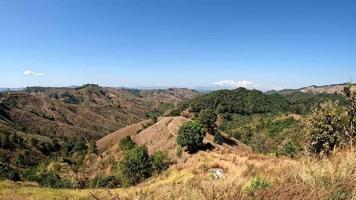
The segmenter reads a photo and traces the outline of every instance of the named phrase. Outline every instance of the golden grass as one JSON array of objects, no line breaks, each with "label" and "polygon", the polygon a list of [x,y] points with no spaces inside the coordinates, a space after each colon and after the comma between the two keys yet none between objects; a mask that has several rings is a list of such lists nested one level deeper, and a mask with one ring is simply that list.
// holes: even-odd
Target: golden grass
[{"label": "golden grass", "polygon": [[[216,150],[212,152],[200,152],[190,157],[184,162],[173,165],[166,171],[157,177],[153,177],[145,182],[133,187],[125,189],[101,190],[67,190],[42,188],[19,183],[3,182],[0,183],[0,199],[84,199],[170,199],[174,200],[179,199],[225,200],[232,199],[356,199],[356,150],[352,150],[335,152],[329,159],[303,158],[296,160],[266,156],[255,154],[240,154],[232,153]],[[243,189],[255,176],[264,176],[268,181],[270,186],[268,189],[253,191],[248,193]],[[214,180],[211,175],[210,168],[220,168],[224,169],[224,178],[219,180]]]}]

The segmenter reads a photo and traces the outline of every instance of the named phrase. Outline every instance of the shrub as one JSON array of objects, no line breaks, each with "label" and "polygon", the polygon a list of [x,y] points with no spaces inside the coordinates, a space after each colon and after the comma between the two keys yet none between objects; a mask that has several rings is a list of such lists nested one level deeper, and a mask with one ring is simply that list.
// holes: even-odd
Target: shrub
[{"label": "shrub", "polygon": [[252,193],[259,190],[264,189],[266,189],[270,187],[270,184],[267,178],[262,176],[258,176],[254,177],[248,182],[246,187],[245,189],[248,193]]},{"label": "shrub", "polygon": [[163,171],[167,169],[169,167],[169,163],[170,161],[166,152],[158,151],[151,156],[152,170],[153,173],[158,174]]},{"label": "shrub", "polygon": [[42,186],[54,188],[70,188],[71,186],[71,182],[67,180],[63,179],[61,179],[58,175],[53,172],[49,172],[45,171],[46,172],[42,172],[40,175],[34,177],[35,181],[39,183]]},{"label": "shrub", "polygon": [[356,137],[354,129],[356,125],[356,94],[351,92],[351,83],[350,86],[344,88],[343,93],[346,99],[345,106],[339,106],[338,102],[333,102],[329,101],[322,104],[318,107],[314,109],[314,111],[309,119],[312,125],[309,132],[310,140],[310,152],[317,155],[322,154],[329,155],[336,147],[340,146],[353,145],[353,141]]},{"label": "shrub", "polygon": [[203,140],[205,135],[205,130],[203,125],[197,122],[187,122],[182,125],[179,130],[177,138],[177,144],[182,147],[187,147],[189,152],[192,153],[198,150],[199,146],[202,145]]},{"label": "shrub", "polygon": [[9,137],[9,141],[11,145],[14,145],[19,143],[19,139],[17,135],[14,133],[12,133]]},{"label": "shrub", "polygon": [[183,154],[182,149],[182,147],[178,146],[176,150],[176,154],[178,158],[181,158],[182,156],[182,152]]},{"label": "shrub", "polygon": [[130,136],[128,136],[120,140],[119,144],[119,148],[124,151],[130,150],[131,149],[136,145],[134,141],[132,140]]},{"label": "shrub", "polygon": [[278,155],[280,155],[287,156],[291,158],[295,158],[298,153],[298,151],[299,151],[297,146],[296,146],[294,142],[287,140],[288,141],[284,141],[278,150]]},{"label": "shrub", "polygon": [[1,141],[1,147],[5,149],[10,147],[10,144],[8,135],[4,134],[1,134],[0,143]]},{"label": "shrub", "polygon": [[114,188],[118,186],[119,184],[119,183],[118,179],[114,176],[103,176],[105,177],[100,176],[96,176],[92,181],[91,179],[90,186],[92,188]]},{"label": "shrub", "polygon": [[213,142],[217,144],[221,144],[220,145],[224,143],[224,138],[220,132],[216,132],[214,136],[214,138]]},{"label": "shrub", "polygon": [[9,161],[9,156],[5,150],[0,149],[0,163],[8,163]]},{"label": "shrub", "polygon": [[8,179],[12,181],[19,181],[21,180],[19,175],[17,171],[13,169],[7,164],[0,163],[0,179]]},{"label": "shrub", "polygon": [[135,146],[135,147],[125,153],[123,160],[120,161],[118,165],[118,174],[120,181],[121,182],[123,186],[128,186],[136,184],[143,180],[147,178],[151,175],[151,167],[152,167],[148,153],[147,148],[143,146]]},{"label": "shrub", "polygon": [[33,166],[37,164],[37,159],[34,159],[32,156],[34,155],[30,153],[30,152],[26,150],[27,151],[20,152],[22,153],[18,152],[16,155],[15,159],[17,164],[20,166],[24,167],[29,166]]},{"label": "shrub", "polygon": [[93,154],[97,154],[98,152],[97,145],[96,147],[96,142],[93,140],[89,142],[88,147],[88,153]]},{"label": "shrub", "polygon": [[73,151],[78,152],[82,152],[87,150],[87,146],[86,146],[85,142],[81,142],[83,141],[79,142],[78,142],[74,145],[73,150]]},{"label": "shrub", "polygon": [[12,181],[16,181],[14,182],[19,181],[21,180],[18,172],[14,170],[10,170],[12,171],[9,171],[7,178]]},{"label": "shrub", "polygon": [[311,122],[311,127],[309,133],[310,140],[310,144],[309,148],[311,153],[316,155],[321,154],[329,155],[334,148],[339,144],[341,139],[339,114],[337,108],[337,104],[332,102],[326,102],[322,104],[321,103],[320,107],[315,108],[313,114],[309,119]]}]

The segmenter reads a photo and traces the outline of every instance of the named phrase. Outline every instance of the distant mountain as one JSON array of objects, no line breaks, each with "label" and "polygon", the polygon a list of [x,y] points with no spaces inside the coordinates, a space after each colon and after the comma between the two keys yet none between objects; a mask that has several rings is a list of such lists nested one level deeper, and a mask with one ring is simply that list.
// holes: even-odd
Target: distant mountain
[{"label": "distant mountain", "polygon": [[0,88],[0,92],[7,91],[19,91],[23,89],[24,88]]},{"label": "distant mountain", "polygon": [[[273,90],[271,90],[264,93],[268,94],[272,94],[276,93],[281,94],[287,94],[295,92],[312,93],[310,94],[324,93],[333,94],[335,93],[340,94],[346,85],[347,87],[348,85],[348,83],[343,83],[339,84],[334,84],[318,86],[314,85],[297,89],[285,89],[277,91]],[[353,84],[352,91],[356,92],[356,84]]]}]

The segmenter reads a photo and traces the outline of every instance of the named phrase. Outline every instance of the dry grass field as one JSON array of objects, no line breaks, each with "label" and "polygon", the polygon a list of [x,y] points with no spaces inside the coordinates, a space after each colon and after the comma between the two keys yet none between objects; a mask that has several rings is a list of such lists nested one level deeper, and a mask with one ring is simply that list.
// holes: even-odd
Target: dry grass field
[{"label": "dry grass field", "polygon": [[[219,199],[223,200],[236,199],[339,199],[356,199],[356,153],[355,149],[336,152],[328,159],[301,158],[296,160],[241,152],[240,153],[232,152],[222,147],[218,147],[210,152],[199,152],[185,159],[185,162],[180,162],[171,166],[167,171],[136,186],[124,189],[98,190],[80,190],[58,189],[41,188],[29,183],[0,182],[0,199],[123,199],[204,199],[208,200]],[[211,169],[220,168],[224,170],[224,177],[220,179],[213,179]]]}]

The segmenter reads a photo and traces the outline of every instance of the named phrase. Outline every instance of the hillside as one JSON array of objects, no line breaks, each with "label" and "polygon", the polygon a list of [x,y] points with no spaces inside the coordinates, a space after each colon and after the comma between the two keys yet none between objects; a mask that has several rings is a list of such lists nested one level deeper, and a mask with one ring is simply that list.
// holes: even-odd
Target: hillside
[{"label": "hillside", "polygon": [[82,158],[81,154],[77,155],[74,150],[81,149],[91,141],[96,140],[123,127],[160,115],[166,110],[181,102],[197,95],[195,91],[184,89],[150,90],[137,90],[118,88],[110,88],[100,87],[96,85],[84,85],[84,86],[73,88],[53,88],[35,87],[27,88],[23,91],[10,92],[0,93],[0,135],[1,141],[0,158],[5,160],[7,165],[9,163],[11,168],[23,168],[36,166],[39,162],[46,161],[49,157],[68,156],[77,162],[74,163],[81,163]]},{"label": "hillside", "polygon": [[[350,85],[347,83],[343,83],[339,84],[335,84],[325,85],[320,86],[314,85],[297,89],[285,89],[277,91],[273,90],[265,92],[268,94],[272,94],[276,93],[281,94],[290,94],[296,92],[300,92],[312,94],[318,94],[322,93],[333,94],[341,94],[344,87]],[[356,91],[355,87],[353,87],[352,91]]]},{"label": "hillside", "polygon": [[151,90],[147,91],[110,88],[102,88],[92,84],[77,88],[28,88],[23,92],[12,92],[2,95],[1,100],[2,105],[1,112],[9,116],[9,123],[14,127],[28,133],[67,139],[76,140],[80,138],[88,140],[93,139],[97,139],[120,128],[140,121],[149,117],[148,113],[153,112],[159,112],[163,106],[169,107],[179,103],[192,97],[197,94],[193,91],[185,89]]},{"label": "hillside", "polygon": [[[125,137],[130,136],[134,142],[139,145],[143,145],[148,148],[148,153],[151,155],[158,151],[166,152],[173,163],[179,163],[184,162],[184,160],[196,156],[183,152],[183,156],[177,156],[177,152],[178,146],[176,142],[178,131],[182,124],[191,120],[184,117],[179,116],[175,117],[160,117],[156,123],[152,124],[152,121],[143,121],[121,129],[97,141],[98,148],[101,153],[97,156],[87,156],[84,162],[83,173],[89,178],[99,175],[109,176],[115,173],[115,166],[112,164],[122,159],[124,152],[120,149],[119,142]],[[225,138],[231,142],[221,145],[215,144],[213,141],[213,136],[208,134],[204,140],[204,146],[213,152],[234,152],[238,154],[251,153],[251,148],[232,138],[226,135]]]},{"label": "hillside", "polygon": [[[171,114],[182,110],[182,116],[170,116],[146,119],[118,129],[89,144],[77,143],[65,154],[61,153],[52,155],[52,159],[43,164],[20,170],[21,179],[37,183],[31,187],[23,183],[0,182],[0,197],[8,198],[16,189],[18,198],[57,197],[61,199],[71,198],[92,199],[208,199],[321,199],[351,199],[356,195],[355,152],[353,148],[338,148],[328,157],[309,156],[310,150],[309,134],[313,123],[312,116],[317,116],[313,108],[323,102],[340,101],[333,109],[344,112],[350,101],[337,94],[312,94],[298,92],[284,95],[276,94],[270,95],[254,90],[241,88],[234,90],[224,90],[201,95],[177,104],[174,109],[168,108]],[[190,130],[187,139],[198,127],[204,134],[196,152],[180,146],[178,140],[182,127],[190,123],[195,128]],[[123,165],[133,169],[125,176],[130,178],[140,175],[138,181],[125,188],[122,172]],[[57,188],[91,188],[83,190],[61,190],[39,189],[38,185]],[[154,172],[153,167],[156,162],[166,166],[162,171]],[[129,95],[144,98],[143,94],[136,90],[128,90]],[[5,123],[12,119],[3,111],[1,120]],[[85,104],[90,107],[94,101],[82,100],[75,105]],[[150,93],[161,98],[163,90]],[[154,112],[164,114],[158,107]],[[213,126],[213,132],[209,132],[208,126]],[[36,91],[35,93],[46,94],[46,92]],[[220,141],[215,139],[220,134]],[[144,163],[147,158],[149,165]],[[147,170],[153,170],[146,175]]]},{"label": "hillside", "polygon": [[[345,86],[348,86],[348,84],[346,83],[342,84],[336,84],[328,85],[318,86],[312,85],[314,86],[305,87],[300,89],[301,92],[310,93],[327,93],[331,94],[336,93],[341,94]],[[356,92],[356,87],[353,87],[352,91]]]}]

